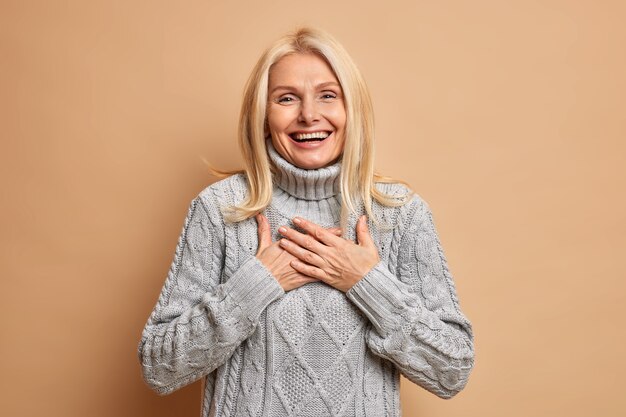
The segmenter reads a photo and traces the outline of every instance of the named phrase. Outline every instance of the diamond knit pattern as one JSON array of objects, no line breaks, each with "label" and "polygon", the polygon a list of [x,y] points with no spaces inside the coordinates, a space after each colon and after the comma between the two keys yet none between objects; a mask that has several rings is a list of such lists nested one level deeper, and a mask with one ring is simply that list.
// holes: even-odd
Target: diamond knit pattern
[{"label": "diamond knit pattern", "polygon": [[[354,336],[361,336],[356,342],[356,346],[362,344],[362,335],[359,331],[366,322],[365,318],[346,298],[342,293],[322,283],[314,283],[291,292],[278,302],[273,314],[276,335],[284,340],[284,343],[278,344],[274,350],[274,361],[279,364],[273,389],[288,414],[302,415],[303,410],[318,406],[317,415],[337,415],[352,392],[358,364],[350,354],[354,349],[350,343]],[[308,387],[305,394],[293,387],[302,386]]]},{"label": "diamond knit pattern", "polygon": [[[428,205],[416,194],[402,207],[386,207],[374,202],[372,208],[382,227],[369,220],[370,233],[379,251],[380,262],[345,294],[319,281],[285,293],[269,270],[255,257],[258,246],[257,224],[253,218],[234,224],[224,222],[222,208],[242,202],[248,189],[245,177],[237,174],[207,187],[191,203],[164,286],[143,331],[137,350],[146,383],[159,394],[168,394],[199,379],[204,379],[202,417],[359,416],[399,416],[399,373],[441,398],[451,398],[465,387],[474,364],[474,338],[471,324],[461,311],[454,283]],[[265,210],[274,240],[279,240],[278,226],[292,224],[293,216],[302,216],[326,228],[339,225],[341,203],[339,189],[341,161],[319,170],[304,170],[290,164],[277,153],[268,140],[268,154],[273,166],[275,184],[271,203]],[[409,191],[403,185],[382,183],[376,185],[384,193],[398,196]],[[355,240],[357,212],[349,216],[344,238]]]}]

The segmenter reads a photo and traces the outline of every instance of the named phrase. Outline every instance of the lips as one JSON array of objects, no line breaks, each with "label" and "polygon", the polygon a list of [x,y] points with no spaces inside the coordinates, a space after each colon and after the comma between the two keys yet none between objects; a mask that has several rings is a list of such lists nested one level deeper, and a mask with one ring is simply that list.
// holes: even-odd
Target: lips
[{"label": "lips", "polygon": [[289,134],[290,138],[296,142],[300,143],[307,142],[320,142],[328,138],[332,133],[328,131],[317,131],[315,132],[296,132]]}]

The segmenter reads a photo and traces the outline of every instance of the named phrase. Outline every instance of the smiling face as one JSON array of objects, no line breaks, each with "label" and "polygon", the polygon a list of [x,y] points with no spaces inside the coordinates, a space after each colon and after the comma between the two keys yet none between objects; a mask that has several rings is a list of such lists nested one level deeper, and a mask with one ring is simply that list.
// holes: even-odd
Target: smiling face
[{"label": "smiling face", "polygon": [[328,63],[318,55],[311,53],[295,53],[282,58],[272,66],[269,75],[267,117],[267,124],[273,145],[280,155],[295,166],[305,169],[317,169],[334,163],[342,153],[345,139],[346,114],[341,86]]}]

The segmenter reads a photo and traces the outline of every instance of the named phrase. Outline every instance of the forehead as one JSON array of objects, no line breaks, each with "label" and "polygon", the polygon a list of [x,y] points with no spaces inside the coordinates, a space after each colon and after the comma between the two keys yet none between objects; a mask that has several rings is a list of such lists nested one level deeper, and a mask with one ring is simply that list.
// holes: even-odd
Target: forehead
[{"label": "forehead", "polygon": [[323,58],[316,54],[312,53],[295,53],[283,57],[270,68],[269,75],[269,82],[270,86],[277,84],[292,84],[296,85],[310,82],[317,84],[332,81],[339,83],[331,67]]}]

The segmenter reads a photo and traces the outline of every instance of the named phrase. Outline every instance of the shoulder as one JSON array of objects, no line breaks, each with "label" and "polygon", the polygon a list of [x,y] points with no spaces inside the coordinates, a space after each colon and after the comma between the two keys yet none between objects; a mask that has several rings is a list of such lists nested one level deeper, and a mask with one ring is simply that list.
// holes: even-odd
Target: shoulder
[{"label": "shoulder", "polygon": [[398,182],[379,182],[375,182],[375,186],[378,191],[389,196],[396,198],[401,198],[405,195],[411,195],[415,193],[408,185]]},{"label": "shoulder", "polygon": [[389,183],[383,182],[376,182],[375,186],[378,191],[388,197],[390,200],[399,202],[405,200],[404,204],[397,207],[400,211],[407,213],[414,213],[420,210],[428,210],[428,205],[421,195],[416,192],[406,184],[398,182]]},{"label": "shoulder", "polygon": [[245,175],[238,173],[218,181],[208,186],[201,191],[197,198],[208,204],[216,204],[219,206],[237,204],[244,200],[248,190],[248,184]]},{"label": "shoulder", "polygon": [[406,184],[396,182],[392,183],[376,182],[375,185],[378,191],[386,196],[392,202],[397,204],[390,206],[375,200],[372,201],[372,207],[375,213],[379,215],[381,219],[391,220],[394,229],[398,236],[403,236],[409,233],[415,232],[423,227],[430,215],[430,208],[425,199]]},{"label": "shoulder", "polygon": [[213,223],[223,223],[223,210],[228,207],[241,203],[244,199],[247,193],[248,188],[247,181],[244,174],[234,174],[207,186],[199,192],[192,201],[192,206],[201,205]]}]

